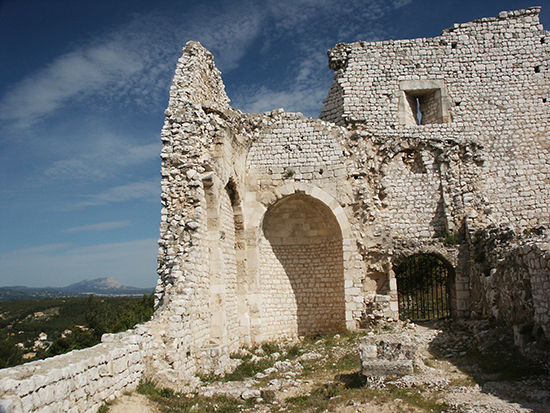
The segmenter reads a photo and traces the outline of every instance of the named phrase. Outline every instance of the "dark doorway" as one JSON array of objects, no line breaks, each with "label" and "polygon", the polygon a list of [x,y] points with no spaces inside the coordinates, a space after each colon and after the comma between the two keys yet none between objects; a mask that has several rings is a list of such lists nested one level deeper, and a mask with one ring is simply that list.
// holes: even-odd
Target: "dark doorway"
[{"label": "dark doorway", "polygon": [[450,299],[450,281],[452,273],[444,262],[435,256],[427,254],[418,254],[410,257],[400,264],[395,272],[397,283],[399,310],[400,319],[415,321],[439,319],[451,316]]}]

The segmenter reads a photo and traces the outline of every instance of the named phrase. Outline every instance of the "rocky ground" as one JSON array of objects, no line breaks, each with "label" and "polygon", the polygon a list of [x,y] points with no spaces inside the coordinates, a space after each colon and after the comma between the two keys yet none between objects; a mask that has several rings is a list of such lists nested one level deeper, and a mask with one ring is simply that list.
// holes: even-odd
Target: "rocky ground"
[{"label": "rocky ground", "polygon": [[[519,412],[550,412],[550,377],[548,373],[548,344],[539,342],[526,347],[531,358],[524,357],[513,345],[513,336],[509,329],[482,321],[441,321],[422,324],[396,322],[381,324],[370,330],[305,340],[300,342],[270,343],[251,351],[243,350],[236,356],[243,360],[241,366],[232,374],[220,381],[213,377],[203,377],[200,386],[188,393],[176,393],[168,389],[159,389],[152,383],[142,383],[139,394],[125,395],[108,407],[109,413],[144,412],[312,412],[354,413],[435,412]],[[358,344],[362,339],[382,334],[407,334],[418,347],[414,363],[414,374],[397,377],[364,377],[360,372]]]}]

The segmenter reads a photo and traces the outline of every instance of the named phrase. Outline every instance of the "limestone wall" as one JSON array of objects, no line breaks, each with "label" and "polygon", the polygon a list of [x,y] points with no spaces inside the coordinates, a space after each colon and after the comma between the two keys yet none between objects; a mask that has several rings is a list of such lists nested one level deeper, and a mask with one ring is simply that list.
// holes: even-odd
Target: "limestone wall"
[{"label": "limestone wall", "polygon": [[[496,222],[504,222],[523,227],[532,227],[548,222],[550,168],[548,157],[548,55],[550,44],[547,33],[538,22],[539,7],[502,13],[497,18],[486,18],[454,26],[444,31],[440,37],[367,43],[340,44],[329,52],[330,64],[335,71],[335,78],[321,114],[321,118],[349,128],[364,128],[380,139],[452,140],[463,145],[474,143],[479,147],[469,154],[481,169],[478,176],[483,178],[472,180],[459,170],[456,194],[461,200],[450,198],[449,204],[461,202],[467,214],[475,214],[480,226]],[[408,203],[417,204],[424,202],[425,194],[406,193]],[[401,194],[387,193],[390,205],[400,202]],[[418,125],[415,105],[419,105],[424,119]],[[386,217],[391,220],[400,220],[400,214],[392,213],[391,208]]]},{"label": "limestone wall", "polygon": [[304,336],[341,331],[345,325],[345,304],[343,255],[341,231],[336,220],[330,210],[317,201],[308,200],[305,196],[297,194],[279,202],[267,212],[263,225],[264,235],[261,239],[260,250],[261,283],[263,302],[264,339],[275,339],[285,336]]},{"label": "limestone wall", "polygon": [[[176,380],[201,369],[222,371],[229,353],[240,346],[286,335],[316,334],[343,327],[356,328],[374,303],[384,303],[383,314],[397,316],[397,289],[393,270],[397,256],[405,251],[435,249],[453,257],[445,262],[453,268],[451,299],[454,316],[471,314],[472,270],[469,233],[496,222],[528,228],[548,221],[550,165],[547,161],[547,112],[543,86],[548,83],[545,59],[548,43],[538,20],[539,9],[535,8],[454,26],[437,38],[337,45],[329,54],[329,64],[336,74],[319,121],[279,109],[263,114],[244,114],[231,108],[211,55],[197,43],[188,43],[177,67],[163,131],[162,199],[163,203],[159,256],[158,315],[167,331],[154,340],[162,355],[155,360],[156,368]],[[451,248],[444,243],[448,236],[460,244]],[[332,326],[321,319],[339,320]]]},{"label": "limestone wall", "polygon": [[493,317],[511,324],[530,324],[541,328],[550,339],[550,235],[544,227],[518,233],[509,227],[492,227],[475,232],[472,246],[473,267],[471,280],[473,293],[473,316]]},{"label": "limestone wall", "polygon": [[383,168],[381,182],[387,195],[387,207],[380,212],[380,219],[391,224],[393,236],[401,239],[413,236],[420,238],[435,238],[444,236],[447,231],[444,194],[442,193],[441,166],[434,158],[433,154],[427,151],[419,152],[415,151],[397,153]]},{"label": "limestone wall", "polygon": [[0,411],[8,413],[50,412],[93,413],[105,402],[113,400],[124,392],[135,390],[145,370],[144,356],[141,350],[142,336],[132,331],[120,334],[104,336],[103,343],[87,349],[73,351],[63,355],[10,368],[0,370]]}]

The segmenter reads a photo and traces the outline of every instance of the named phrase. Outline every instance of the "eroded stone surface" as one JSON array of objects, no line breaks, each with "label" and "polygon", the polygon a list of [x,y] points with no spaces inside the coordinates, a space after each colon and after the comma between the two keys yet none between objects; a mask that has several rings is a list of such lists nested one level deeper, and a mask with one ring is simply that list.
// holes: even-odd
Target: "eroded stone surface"
[{"label": "eroded stone surface", "polygon": [[362,374],[368,377],[387,377],[409,375],[414,373],[413,364],[416,354],[417,345],[413,343],[408,335],[403,334],[401,335],[387,334],[368,337],[359,345],[362,369]]},{"label": "eroded stone surface", "polygon": [[[448,286],[452,316],[491,316],[510,323],[533,324],[533,332],[550,337],[550,303],[548,211],[550,200],[548,61],[550,38],[539,22],[540,8],[535,7],[453,26],[435,38],[340,44],[329,52],[329,66],[336,72],[319,120],[280,110],[250,115],[231,108],[212,55],[196,42],[188,42],[177,65],[162,133],[161,212],[155,316],[152,321],[121,337],[88,351],[61,356],[64,368],[47,367],[47,373],[22,374],[34,364],[1,371],[0,398],[13,411],[92,411],[125,388],[134,386],[142,375],[155,378],[161,386],[179,389],[197,384],[196,374],[227,371],[235,366],[229,355],[241,346],[356,328],[378,318],[398,318],[398,292],[394,269],[408,257],[418,254],[436,255],[453,271]],[[444,242],[449,234],[456,242]]]}]

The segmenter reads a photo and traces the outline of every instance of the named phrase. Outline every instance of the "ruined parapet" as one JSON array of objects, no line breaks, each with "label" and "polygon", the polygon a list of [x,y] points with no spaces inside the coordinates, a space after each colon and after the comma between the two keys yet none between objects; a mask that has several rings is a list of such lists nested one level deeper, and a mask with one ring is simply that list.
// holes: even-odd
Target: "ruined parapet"
[{"label": "ruined parapet", "polygon": [[199,43],[194,41],[189,41],[183,49],[183,53],[178,61],[172,85],[170,89],[170,99],[168,109],[172,111],[177,108],[182,104],[188,103],[201,104],[205,103],[216,106],[222,109],[227,109],[229,106],[229,99],[226,94],[224,85],[221,78],[221,72],[216,68],[212,54]]},{"label": "ruined parapet", "polygon": [[22,365],[0,370],[0,412],[13,413],[46,412],[97,412],[101,405],[136,389],[143,376],[145,365],[144,341],[142,335],[133,330],[122,333],[104,335],[102,343],[90,348],[74,351],[43,360],[38,360]]},{"label": "ruined parapet", "polygon": [[[159,246],[158,271],[159,277],[155,291],[157,312],[155,316],[157,357],[150,361],[151,369],[168,384],[191,380],[199,365],[207,364],[220,373],[228,361],[230,351],[226,342],[212,342],[210,332],[211,323],[210,281],[208,249],[207,212],[205,207],[207,196],[205,189],[210,183],[213,167],[212,163],[214,140],[224,129],[212,127],[212,120],[220,113],[230,109],[219,70],[215,67],[212,55],[197,42],[188,42],[177,65],[161,137],[163,142],[161,176],[161,200],[162,204]],[[200,360],[213,352],[217,355],[218,365],[213,366],[212,360],[201,364]],[[216,346],[218,350],[206,350]]]}]

